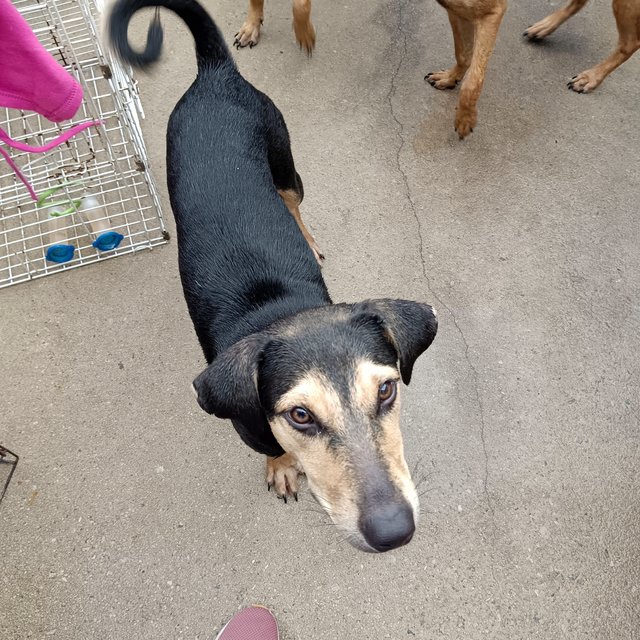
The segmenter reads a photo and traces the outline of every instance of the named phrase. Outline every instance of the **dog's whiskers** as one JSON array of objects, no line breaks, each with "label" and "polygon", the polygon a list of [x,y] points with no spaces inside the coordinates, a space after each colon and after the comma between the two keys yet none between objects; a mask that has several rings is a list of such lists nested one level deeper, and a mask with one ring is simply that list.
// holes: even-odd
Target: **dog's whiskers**
[{"label": "dog's whiskers", "polygon": [[308,526],[311,528],[332,527],[336,527],[335,523],[331,522],[324,522],[326,523],[309,524]]},{"label": "dog's whiskers", "polygon": [[428,473],[420,474],[415,482],[416,486],[417,486],[428,480],[429,480],[435,475],[435,471],[433,471]]},{"label": "dog's whiskers", "polygon": [[417,460],[412,471],[411,470],[411,475],[412,477],[416,476],[422,464],[423,458],[424,457],[421,457],[417,459]]},{"label": "dog's whiskers", "polygon": [[327,517],[327,513],[319,509],[315,509],[310,507],[308,508],[304,508],[303,510],[308,513],[315,513],[324,517]]}]

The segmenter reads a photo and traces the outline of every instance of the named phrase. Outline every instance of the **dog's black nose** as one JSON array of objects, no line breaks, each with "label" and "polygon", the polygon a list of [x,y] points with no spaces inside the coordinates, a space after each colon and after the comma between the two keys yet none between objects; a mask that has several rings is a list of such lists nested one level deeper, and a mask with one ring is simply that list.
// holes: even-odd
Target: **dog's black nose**
[{"label": "dog's black nose", "polygon": [[406,544],[411,540],[415,530],[413,511],[408,503],[389,503],[378,507],[370,511],[361,521],[361,531],[367,543],[377,551],[382,552],[388,551]]}]

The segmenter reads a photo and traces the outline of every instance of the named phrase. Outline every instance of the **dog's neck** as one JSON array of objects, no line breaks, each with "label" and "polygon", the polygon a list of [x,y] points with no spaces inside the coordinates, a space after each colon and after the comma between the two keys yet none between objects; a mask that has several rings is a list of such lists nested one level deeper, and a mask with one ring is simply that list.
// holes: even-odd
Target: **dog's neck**
[{"label": "dog's neck", "polygon": [[306,288],[304,292],[292,292],[268,301],[256,308],[249,309],[239,318],[232,330],[225,335],[224,344],[219,344],[219,349],[224,349],[250,334],[266,330],[278,322],[307,309],[315,308],[332,304],[331,300],[325,289],[318,288],[315,290]]}]

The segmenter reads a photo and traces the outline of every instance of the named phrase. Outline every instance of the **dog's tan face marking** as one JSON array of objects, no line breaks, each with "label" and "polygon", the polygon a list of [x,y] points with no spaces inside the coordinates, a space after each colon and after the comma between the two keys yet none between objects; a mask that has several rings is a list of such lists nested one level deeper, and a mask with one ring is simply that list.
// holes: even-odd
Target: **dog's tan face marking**
[{"label": "dog's tan face marking", "polygon": [[[338,394],[326,377],[320,372],[310,372],[279,400],[275,407],[276,415],[270,422],[274,435],[284,449],[296,456],[308,477],[311,488],[332,517],[336,514],[345,513],[351,508],[348,488],[352,483],[343,456],[336,453],[334,444],[345,436],[345,424],[343,406]],[[303,407],[311,413],[317,423],[322,425],[322,433],[311,435],[296,429],[283,415],[297,407]]]},{"label": "dog's tan face marking", "polygon": [[[414,509],[414,516],[417,522],[419,507],[417,493],[404,457],[404,448],[400,425],[400,403],[398,397],[388,410],[379,417],[379,427],[375,437],[377,446],[383,460],[387,466],[391,479]],[[378,365],[369,361],[363,361],[358,364],[356,371],[356,398],[360,403],[363,410],[376,411],[377,407],[377,401],[380,385],[389,380],[394,381],[396,385],[400,385],[398,373],[395,368]]]},{"label": "dog's tan face marking", "polygon": [[[416,522],[418,514],[418,499],[404,456],[400,429],[399,376],[396,368],[375,363],[369,360],[359,360],[345,376],[346,384],[332,383],[323,372],[317,370],[309,371],[286,393],[275,403],[275,414],[270,420],[272,431],[283,448],[297,458],[307,475],[311,490],[336,524],[343,528],[352,542],[362,548],[368,548],[359,527],[364,508],[379,500],[405,500],[411,507]],[[315,426],[306,432],[297,426],[286,415],[297,407],[301,407],[311,414]],[[393,390],[393,402],[387,407],[381,407],[380,395],[381,385],[387,382],[392,383],[382,388],[387,396]],[[379,485],[386,488],[381,492],[389,498],[377,498]]]}]

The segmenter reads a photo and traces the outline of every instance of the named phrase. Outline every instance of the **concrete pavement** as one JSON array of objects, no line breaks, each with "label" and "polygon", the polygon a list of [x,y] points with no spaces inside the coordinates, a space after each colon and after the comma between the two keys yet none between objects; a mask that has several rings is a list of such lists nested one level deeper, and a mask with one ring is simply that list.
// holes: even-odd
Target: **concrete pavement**
[{"label": "concrete pavement", "polygon": [[[312,8],[319,39],[311,61],[295,47],[287,3],[268,2],[260,46],[234,54],[245,76],[272,97],[286,118],[306,191],[302,214],[326,254],[325,277],[335,301],[391,296],[430,301],[439,310],[440,330],[433,347],[419,360],[404,400],[404,434],[409,465],[420,464],[423,516],[413,543],[402,549],[375,557],[350,548],[304,490],[299,504],[284,505],[265,490],[262,460],[241,443],[230,425],[200,412],[188,386],[204,364],[184,303],[177,271],[176,244],[0,291],[0,441],[22,457],[0,512],[0,634],[1,638],[126,639],[212,638],[225,620],[244,604],[265,603],[278,615],[284,640],[458,639],[637,640],[640,636],[640,378],[639,87],[640,55],[623,65],[592,96],[570,93],[565,80],[603,58],[617,38],[609,3],[592,3],[541,47],[523,43],[521,31],[559,3],[512,3],[501,29],[482,97],[477,131],[461,144],[452,130],[457,92],[437,92],[422,81],[425,73],[451,65],[454,56],[446,13],[434,1],[319,2]],[[140,77],[147,141],[171,231],[173,227],[165,188],[164,135],[167,116],[196,70],[191,40],[184,26],[166,15],[165,57],[153,75]],[[244,2],[205,2],[230,41],[244,18]]]}]

